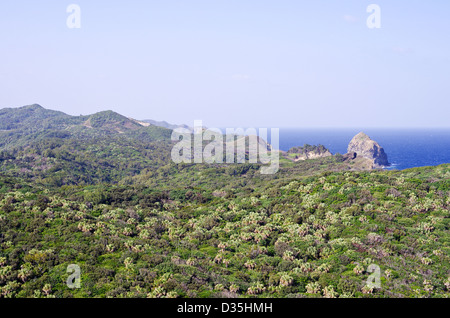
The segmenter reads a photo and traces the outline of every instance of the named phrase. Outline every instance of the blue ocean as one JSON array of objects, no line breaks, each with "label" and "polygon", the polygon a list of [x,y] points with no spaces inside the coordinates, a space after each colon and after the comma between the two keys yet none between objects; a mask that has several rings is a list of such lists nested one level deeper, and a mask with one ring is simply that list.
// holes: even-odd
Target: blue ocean
[{"label": "blue ocean", "polygon": [[425,166],[432,166],[446,163],[450,163],[450,129],[416,129],[412,130],[402,129],[312,129],[282,128],[280,131],[279,149],[286,151],[295,146],[302,146],[305,144],[316,145],[321,144],[328,148],[333,154],[339,153],[346,154],[348,144],[353,137],[361,131],[365,132],[371,139],[377,141],[384,149],[392,166],[388,168],[401,170],[409,168]]}]

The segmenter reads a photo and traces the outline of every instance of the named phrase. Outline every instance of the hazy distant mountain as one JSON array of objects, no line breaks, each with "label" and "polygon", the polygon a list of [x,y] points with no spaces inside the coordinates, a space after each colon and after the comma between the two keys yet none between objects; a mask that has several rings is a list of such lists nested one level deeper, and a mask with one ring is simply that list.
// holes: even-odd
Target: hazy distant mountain
[{"label": "hazy distant mountain", "polygon": [[148,119],[140,121],[142,122],[157,126],[167,128],[172,130],[178,128],[185,128],[191,131],[193,130],[192,128],[184,124],[177,125],[175,124],[171,124],[165,121],[157,121],[149,119]]}]

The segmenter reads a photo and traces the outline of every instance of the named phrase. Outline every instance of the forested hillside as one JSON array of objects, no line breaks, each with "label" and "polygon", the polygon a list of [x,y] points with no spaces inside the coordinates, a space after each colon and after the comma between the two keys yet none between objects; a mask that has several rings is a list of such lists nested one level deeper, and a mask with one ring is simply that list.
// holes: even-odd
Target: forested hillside
[{"label": "forested hillside", "polygon": [[[0,164],[0,297],[364,297],[448,297],[450,289],[450,247],[449,224],[450,165],[418,168],[401,171],[362,170],[339,155],[295,162],[281,158],[279,172],[273,175],[260,175],[259,164],[176,164],[171,161],[171,130],[152,125],[143,126],[137,121],[109,111],[87,116],[71,116],[33,105],[17,109],[0,110],[1,143]],[[77,264],[81,270],[80,288],[70,289],[66,283],[69,264]],[[380,268],[380,288],[367,284],[374,268]]]}]

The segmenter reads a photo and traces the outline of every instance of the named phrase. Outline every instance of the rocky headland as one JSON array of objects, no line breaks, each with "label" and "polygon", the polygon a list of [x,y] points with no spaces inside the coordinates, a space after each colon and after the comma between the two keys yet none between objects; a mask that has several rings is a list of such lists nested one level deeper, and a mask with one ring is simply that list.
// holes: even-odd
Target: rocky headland
[{"label": "rocky headland", "polygon": [[326,148],[322,145],[314,146],[316,145],[309,145],[307,144],[302,147],[294,147],[290,149],[287,153],[293,155],[293,160],[296,161],[301,161],[310,159],[314,159],[328,157],[332,156],[332,153]]}]

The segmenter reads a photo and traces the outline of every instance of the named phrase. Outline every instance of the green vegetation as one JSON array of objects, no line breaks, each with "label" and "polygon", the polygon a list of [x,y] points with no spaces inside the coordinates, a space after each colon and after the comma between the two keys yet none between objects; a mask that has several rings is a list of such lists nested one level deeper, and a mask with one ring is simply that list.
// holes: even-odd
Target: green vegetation
[{"label": "green vegetation", "polygon": [[317,145],[319,146],[306,144],[302,147],[294,147],[288,150],[288,153],[291,154],[303,154],[301,155],[307,154],[313,152],[313,153],[322,154],[329,152],[329,151],[326,147],[322,145]]},{"label": "green vegetation", "polygon": [[[49,119],[50,128],[44,128],[41,108],[33,105],[40,118],[28,121],[35,124],[29,132],[21,124],[21,117],[8,110],[6,118],[19,118],[1,133],[11,136],[0,151],[0,297],[342,297],[448,297],[450,290],[450,212],[450,165],[418,168],[401,171],[355,171],[351,164],[333,156],[296,162],[282,158],[279,173],[272,175],[260,175],[258,164],[174,164],[170,159],[170,130],[154,126],[134,126],[136,122],[112,112],[104,112],[81,118],[66,115],[57,128]],[[81,270],[81,289],[70,289],[66,284],[69,264],[77,264]],[[380,267],[381,289],[367,286],[371,263]],[[7,121],[0,110],[0,125],[6,125]],[[84,126],[90,117],[92,128]]]}]

